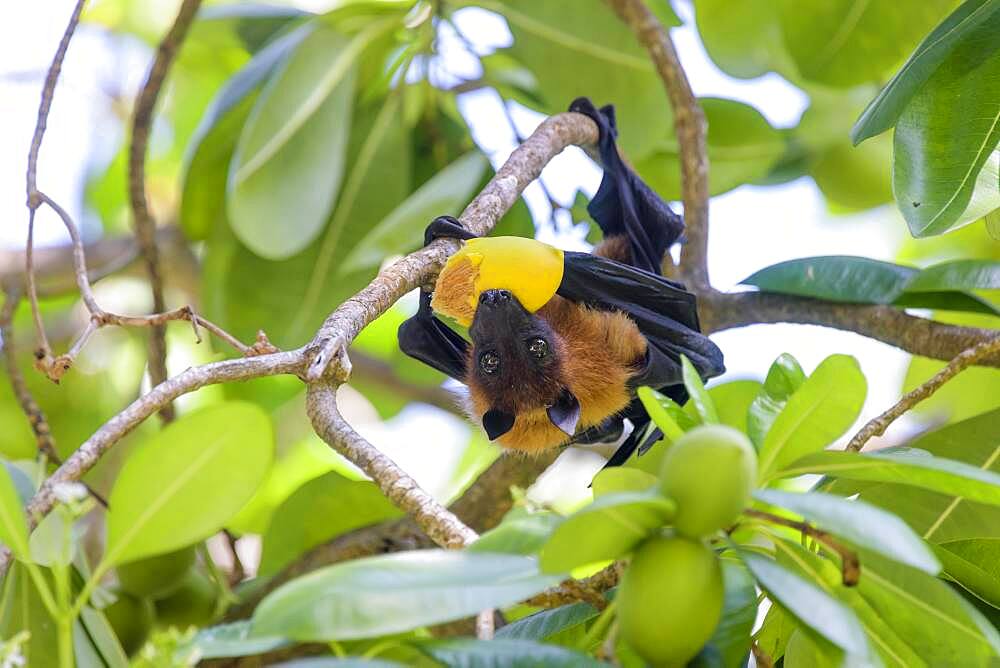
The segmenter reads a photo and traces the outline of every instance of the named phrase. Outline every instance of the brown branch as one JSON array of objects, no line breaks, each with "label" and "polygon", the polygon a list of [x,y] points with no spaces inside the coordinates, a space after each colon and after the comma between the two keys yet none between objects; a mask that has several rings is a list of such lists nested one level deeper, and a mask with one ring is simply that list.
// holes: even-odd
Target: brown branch
[{"label": "brown branch", "polygon": [[[13,315],[20,300],[20,296],[12,290],[6,290],[4,306],[0,311],[0,344],[3,348],[9,378],[13,393],[27,419],[35,438],[39,454],[46,460],[58,466],[62,464],[47,418],[30,391],[17,363],[17,355],[13,327]],[[108,509],[108,503],[104,497],[88,485],[84,485],[91,497],[104,508]]]},{"label": "brown branch", "polygon": [[[997,336],[997,331],[983,328],[955,326],[909,315],[900,309],[886,306],[839,303],[761,292],[723,293],[712,291],[699,294],[699,313],[703,330],[708,333],[757,324],[788,323],[817,325],[856,333],[892,345],[910,353],[940,360],[951,360],[966,350]],[[981,361],[991,366],[1000,366],[1000,358]]]},{"label": "brown branch", "polygon": [[710,290],[707,262],[708,232],[708,170],[709,166],[706,145],[707,124],[703,112],[692,91],[667,30],[642,0],[605,0],[608,4],[631,29],[648,52],[664,85],[671,104],[680,155],[682,189],[687,242],[682,250],[679,275],[696,291]]},{"label": "brown branch", "polygon": [[38,296],[34,277],[33,252],[35,212],[40,205],[37,190],[37,163],[42,141],[47,127],[47,121],[62,65],[71,39],[79,22],[85,0],[78,0],[68,22],[47,72],[41,94],[36,123],[29,150],[26,178],[26,191],[29,216],[25,258],[26,284],[38,341],[36,356],[40,365],[48,366],[52,358],[52,352],[45,331],[38,304]]},{"label": "brown branch", "polygon": [[751,644],[751,650],[758,668],[773,668],[774,663],[771,657],[759,646],[758,642],[754,639]]},{"label": "brown branch", "polygon": [[6,291],[3,308],[0,312],[0,335],[9,377],[13,392],[27,418],[35,437],[38,451],[55,463],[60,460],[48,422],[42,410],[33,397],[17,364],[16,350],[12,322],[13,315],[20,300],[19,295],[11,291]]},{"label": "brown branch", "polygon": [[[155,106],[170,67],[201,4],[201,0],[183,0],[174,23],[159,44],[151,69],[137,99],[132,120],[131,141],[129,153],[128,189],[136,233],[149,277],[152,294],[154,312],[166,311],[160,262],[155,240],[156,225],[148,206],[145,185],[145,160]],[[166,357],[166,329],[164,324],[152,324],[149,341],[149,372],[152,385],[158,385],[167,378]],[[161,408],[160,415],[164,421],[171,421],[175,415],[173,405],[169,403]]]},{"label": "brown branch", "polygon": [[858,582],[861,570],[859,558],[855,552],[838,541],[828,533],[817,528],[806,522],[796,521],[767,512],[753,509],[746,509],[742,512],[749,517],[763,520],[770,523],[798,530],[804,535],[810,536],[836,553],[841,558],[842,580],[844,586],[851,587],[855,586]]},{"label": "brown branch", "polygon": [[336,404],[336,388],[331,384],[322,382],[310,385],[307,397],[307,412],[318,435],[338,452],[360,468],[375,481],[385,496],[415,520],[434,542],[446,548],[461,548],[476,540],[478,534],[463,523],[452,513],[441,506],[410,477],[389,458],[371,445],[344,420]]},{"label": "brown branch", "polygon": [[932,395],[943,385],[971,365],[1000,353],[1000,333],[992,339],[981,343],[960,353],[940,371],[927,381],[902,397],[894,406],[870,421],[853,437],[846,447],[847,451],[859,452],[871,438],[883,435],[889,426],[904,413]]}]

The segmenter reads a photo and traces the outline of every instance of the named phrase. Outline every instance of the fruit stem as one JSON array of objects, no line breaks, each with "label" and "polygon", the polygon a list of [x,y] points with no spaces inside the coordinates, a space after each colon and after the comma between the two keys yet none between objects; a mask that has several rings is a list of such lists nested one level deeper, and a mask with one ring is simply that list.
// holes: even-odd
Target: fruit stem
[{"label": "fruit stem", "polygon": [[860,560],[855,552],[835,539],[829,534],[805,522],[793,520],[763,511],[752,509],[744,509],[744,514],[749,517],[760,519],[773,524],[795,529],[799,531],[804,535],[809,536],[838,554],[841,559],[842,581],[844,586],[851,587],[856,585],[860,577]]},{"label": "fruit stem", "polygon": [[616,603],[618,601],[612,600],[604,609],[587,632],[585,636],[580,643],[580,649],[589,652],[600,644],[615,617]]}]

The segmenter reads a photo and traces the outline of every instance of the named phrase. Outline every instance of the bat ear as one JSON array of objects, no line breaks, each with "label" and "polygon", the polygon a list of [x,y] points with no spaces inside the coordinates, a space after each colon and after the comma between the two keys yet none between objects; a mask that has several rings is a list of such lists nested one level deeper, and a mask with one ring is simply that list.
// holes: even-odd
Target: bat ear
[{"label": "bat ear", "polygon": [[575,434],[580,415],[580,405],[578,399],[568,389],[564,389],[554,405],[547,408],[547,414],[552,424],[570,436]]},{"label": "bat ear", "polygon": [[488,436],[491,441],[495,440],[509,431],[513,427],[515,420],[515,415],[499,409],[493,408],[486,412],[482,418],[482,425]]}]

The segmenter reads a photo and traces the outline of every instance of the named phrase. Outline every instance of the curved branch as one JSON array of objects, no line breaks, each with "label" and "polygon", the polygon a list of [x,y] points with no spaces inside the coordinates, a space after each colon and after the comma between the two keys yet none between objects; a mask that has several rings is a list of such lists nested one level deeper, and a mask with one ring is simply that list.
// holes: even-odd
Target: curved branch
[{"label": "curved branch", "polygon": [[[136,101],[132,122],[131,143],[129,150],[129,194],[137,238],[149,276],[153,302],[153,311],[158,313],[166,310],[160,263],[155,238],[155,222],[148,208],[145,186],[145,160],[155,105],[170,67],[200,5],[202,0],[184,0],[172,25],[167,34],[159,44],[151,69]],[[167,378],[166,359],[166,328],[164,324],[155,324],[151,327],[149,343],[149,371],[151,383],[156,386]],[[173,404],[166,404],[159,413],[166,422],[174,418]]]},{"label": "curved branch", "polygon": [[680,156],[686,242],[682,249],[679,275],[694,290],[707,290],[710,285],[707,263],[709,202],[708,175],[709,165],[706,146],[707,123],[703,112],[692,91],[672,41],[667,30],[642,0],[605,0],[631,29],[648,52],[666,89],[672,109]]}]

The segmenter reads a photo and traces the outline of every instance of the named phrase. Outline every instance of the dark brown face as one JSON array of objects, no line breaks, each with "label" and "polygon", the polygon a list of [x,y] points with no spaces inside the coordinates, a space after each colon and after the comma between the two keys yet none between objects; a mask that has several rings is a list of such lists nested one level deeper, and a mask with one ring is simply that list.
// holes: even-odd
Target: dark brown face
[{"label": "dark brown face", "polygon": [[560,355],[562,344],[557,335],[543,318],[527,312],[515,297],[507,290],[491,290],[482,292],[472,325],[469,331],[473,343],[467,380],[471,390],[488,398],[491,407],[483,417],[483,425],[492,440],[511,429],[518,414],[536,409],[547,408],[554,425],[573,434],[579,414],[579,405],[565,387],[561,377]]}]

